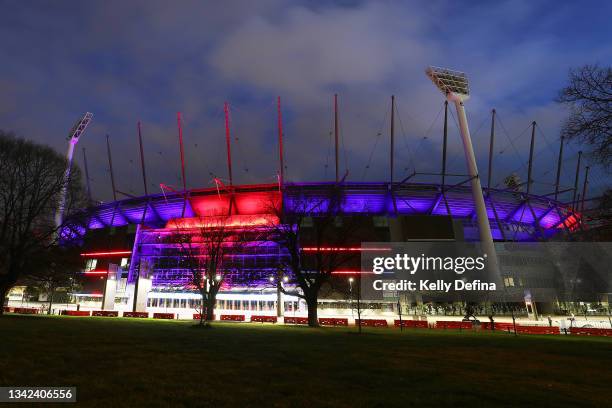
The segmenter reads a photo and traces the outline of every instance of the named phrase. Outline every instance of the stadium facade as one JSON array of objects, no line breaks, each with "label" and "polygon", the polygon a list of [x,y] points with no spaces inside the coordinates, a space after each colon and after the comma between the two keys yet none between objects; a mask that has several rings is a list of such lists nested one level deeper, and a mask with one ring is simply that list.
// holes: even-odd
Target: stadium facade
[{"label": "stadium facade", "polygon": [[[175,313],[181,318],[192,318],[200,297],[189,282],[189,272],[182,261],[172,236],[192,233],[219,215],[227,216],[229,226],[237,231],[270,228],[270,223],[282,223],[284,218],[270,208],[282,208],[282,215],[304,211],[304,202],[318,203],[307,208],[324,209],[334,193],[338,196],[337,217],[359,217],[365,228],[367,241],[376,242],[428,241],[435,240],[469,242],[479,240],[473,201],[469,188],[461,185],[452,187],[435,184],[324,182],[230,186],[151,195],[105,203],[72,216],[63,231],[64,237],[82,239],[84,264],[82,291],[74,294],[75,302],[84,308]],[[306,304],[297,297],[281,295],[276,283],[279,267],[286,259],[285,250],[272,241],[246,245],[236,257],[217,297],[215,314],[272,315],[281,314],[306,315]],[[490,189],[485,192],[487,212],[496,246],[508,242],[541,241],[571,236],[580,223],[580,217],[568,206],[545,197],[504,190]],[[321,293],[319,316],[349,316],[354,313],[353,279],[359,271],[359,263],[353,263],[335,272],[332,279],[343,283]],[[397,302],[361,299],[366,315],[396,314]],[[504,276],[505,285],[516,287],[518,294],[511,305],[520,313],[529,311],[523,299],[524,290],[529,290],[529,280],[519,282],[510,276]],[[440,306],[420,297],[407,300],[407,312],[441,312]],[[444,305],[444,313],[454,313],[455,305]],[[302,250],[312,249],[312,243],[304,242]],[[312,210],[308,216],[317,217],[317,210]],[[544,308],[555,308],[549,304]]]}]

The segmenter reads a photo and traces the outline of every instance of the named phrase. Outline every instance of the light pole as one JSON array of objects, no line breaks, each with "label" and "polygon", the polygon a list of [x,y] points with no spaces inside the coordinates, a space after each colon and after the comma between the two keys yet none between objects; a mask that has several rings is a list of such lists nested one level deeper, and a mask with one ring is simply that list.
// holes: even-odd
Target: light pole
[{"label": "light pole", "polygon": [[475,207],[482,249],[487,256],[487,264],[488,278],[497,284],[501,284],[500,273],[495,249],[478,171],[471,139],[464,105],[464,101],[469,98],[469,87],[467,77],[464,73],[443,68],[429,67],[425,72],[432,81],[446,96],[448,100],[454,103],[456,108],[464,149]]},{"label": "light pole", "polygon": [[58,229],[58,237],[60,233],[59,229],[63,222],[66,200],[67,191],[69,186],[73,157],[74,149],[79,140],[80,136],[82,135],[89,124],[94,114],[88,112],[75,124],[68,137],[69,142],[66,157],[67,166],[66,167],[62,182],[58,205],[55,216],[55,224]]}]

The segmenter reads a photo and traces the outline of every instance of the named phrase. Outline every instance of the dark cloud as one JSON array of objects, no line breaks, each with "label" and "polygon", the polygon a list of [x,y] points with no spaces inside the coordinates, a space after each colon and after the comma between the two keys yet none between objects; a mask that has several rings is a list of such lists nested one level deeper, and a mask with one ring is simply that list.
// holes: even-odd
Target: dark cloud
[{"label": "dark cloud", "polygon": [[[496,182],[527,160],[528,136],[522,133],[534,118],[545,136],[538,135],[536,175],[540,181],[551,183],[560,123],[566,112],[551,101],[571,66],[612,60],[611,33],[606,17],[611,9],[607,1],[589,5],[518,1],[488,3],[343,1],[296,2],[272,1],[215,3],[196,1],[2,2],[0,20],[0,88],[0,126],[64,151],[66,132],[83,111],[94,111],[95,119],[80,145],[87,148],[95,196],[104,199],[111,198],[105,152],[105,134],[110,133],[119,189],[141,194],[135,122],[142,120],[150,183],[181,184],[175,112],[183,113],[189,186],[210,186],[211,174],[226,178],[223,101],[231,102],[234,168],[237,182],[264,182],[274,180],[277,164],[275,96],[282,95],[289,179],[314,180],[333,177],[333,153],[329,151],[332,127],[332,93],[340,93],[342,147],[341,166],[350,168],[349,180],[387,179],[388,171],[389,94],[398,96],[397,148],[398,174],[404,175],[413,170],[434,171],[439,170],[441,118],[435,121],[443,99],[422,73],[427,64],[455,67],[470,73],[473,96],[467,105],[480,166],[485,169],[488,149],[488,115],[492,106],[498,110],[501,123],[496,160]],[[457,172],[465,171],[457,129],[451,119],[450,163]],[[572,153],[569,149],[565,183],[571,183]],[[608,182],[599,176],[599,188]],[[544,192],[551,186],[540,185]]]}]

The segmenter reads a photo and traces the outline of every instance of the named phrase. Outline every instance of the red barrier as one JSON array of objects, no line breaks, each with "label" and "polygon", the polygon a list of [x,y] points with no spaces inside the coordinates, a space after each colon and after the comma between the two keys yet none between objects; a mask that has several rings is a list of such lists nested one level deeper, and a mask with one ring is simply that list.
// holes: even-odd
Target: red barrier
[{"label": "red barrier", "polygon": [[360,322],[362,326],[371,327],[387,327],[388,325],[387,321],[383,319],[356,319],[355,322],[356,325],[359,325]]},{"label": "red barrier", "polygon": [[156,319],[174,319],[175,317],[176,316],[172,313],[153,313],[153,318]]},{"label": "red barrier", "polygon": [[123,317],[134,318],[148,318],[149,316],[148,312],[123,312]]},{"label": "red barrier", "polygon": [[[425,320],[401,320],[401,325],[401,327],[408,328],[428,328],[429,326],[427,321]],[[396,327],[400,327],[400,320],[396,319],[395,321],[394,319],[394,326]]]},{"label": "red barrier", "polygon": [[435,325],[435,329],[472,329],[473,325],[472,322],[466,321],[436,321]]},{"label": "red barrier", "polygon": [[22,314],[37,314],[39,313],[39,309],[35,308],[17,307],[16,306],[13,310],[13,313]]},{"label": "red barrier", "polygon": [[571,335],[592,336],[601,336],[612,337],[612,329],[592,328],[583,328],[573,327],[569,329]]},{"label": "red barrier", "polygon": [[276,323],[277,321],[277,316],[264,316],[254,315],[252,316],[251,317],[251,322],[259,322],[263,323],[265,322],[272,323]]},{"label": "red barrier", "polygon": [[348,319],[346,318],[321,318],[319,319],[318,320],[320,325],[327,326],[348,326]]},{"label": "red barrier", "polygon": [[80,316],[78,317],[90,316],[92,312],[88,311],[66,310],[63,310],[59,313],[62,315],[69,316]]},{"label": "red barrier", "polygon": [[308,318],[306,317],[284,317],[284,323],[287,324],[303,324],[307,325],[308,323]]},{"label": "red barrier", "polygon": [[4,312],[7,313],[11,313],[13,312],[13,308],[6,306],[4,306],[3,309]]},{"label": "red barrier", "polygon": [[92,311],[92,316],[99,317],[118,317],[119,313],[118,311],[107,311],[101,310],[103,311]]},{"label": "red barrier", "polygon": [[[497,331],[513,332],[514,330],[513,325],[512,323],[500,322],[495,322],[494,325],[494,330]],[[481,322],[481,328],[485,330],[492,330],[492,327],[491,322]]]},{"label": "red barrier", "polygon": [[[201,314],[197,313],[196,313],[194,314],[193,315],[193,319],[196,320],[200,320]],[[211,321],[214,321],[216,317],[215,318],[215,314],[213,314],[212,317]]]},{"label": "red barrier", "polygon": [[516,330],[518,334],[539,334],[556,335],[560,335],[559,327],[555,326],[549,327],[551,326],[523,326],[517,325]]},{"label": "red barrier", "polygon": [[228,321],[241,322],[245,321],[245,315],[221,315],[221,320],[224,321]]}]

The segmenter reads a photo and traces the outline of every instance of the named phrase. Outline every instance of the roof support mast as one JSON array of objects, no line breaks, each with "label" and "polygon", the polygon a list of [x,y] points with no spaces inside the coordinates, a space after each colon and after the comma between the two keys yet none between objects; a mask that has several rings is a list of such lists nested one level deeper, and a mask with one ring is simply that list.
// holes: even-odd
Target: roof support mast
[{"label": "roof support mast", "polygon": [[528,165],[527,189],[527,196],[529,196],[531,188],[531,186],[533,183],[532,177],[533,159],[535,140],[535,133],[536,123],[534,120],[532,123],[532,131],[530,145],[530,149]]},{"label": "roof support mast", "polygon": [[464,73],[453,71],[446,69],[430,67],[426,70],[426,74],[433,82],[446,96],[448,100],[454,102],[457,112],[468,170],[471,181],[472,194],[475,203],[480,239],[483,251],[488,257],[488,269],[490,281],[502,284],[497,257],[488,218],[481,184],[470,135],[464,104],[464,101],[469,98],[469,89],[467,77]]},{"label": "roof support mast", "polygon": [[501,235],[503,240],[507,240],[506,239],[505,233],[497,212],[490,190],[491,186],[493,171],[493,158],[494,152],[495,130],[495,124],[496,110],[492,108],[491,115],[492,113],[491,128],[490,138],[489,155],[488,167],[487,184],[487,196],[495,218],[498,229]]},{"label": "roof support mast", "polygon": [[228,168],[229,184],[231,188],[233,185],[232,169],[231,152],[230,128],[229,107],[229,102],[224,102],[225,126],[226,143],[227,151],[227,162]]},{"label": "roof support mast", "polygon": [[451,212],[446,196],[445,180],[446,174],[447,149],[448,129],[448,102],[447,99],[444,103],[444,119],[443,132],[442,167],[441,193],[445,204],[446,211],[448,216],[451,216]]},{"label": "roof support mast", "polygon": [[183,188],[184,200],[181,218],[183,218],[185,214],[186,207],[187,193],[186,185],[185,166],[184,154],[183,139],[182,129],[181,122],[181,113],[177,111],[177,122],[179,138],[180,151],[181,165],[181,169]]},{"label": "roof support mast", "polygon": [[555,187],[555,192],[554,197],[555,201],[557,201],[559,193],[560,185],[560,180],[562,165],[563,152],[564,138],[565,137],[561,136],[560,148],[559,152],[557,168]]},{"label": "roof support mast", "polygon": [[113,201],[117,201],[116,190],[114,175],[112,163],[111,150],[110,146],[109,135],[108,134],[106,135],[107,153],[109,166],[109,170],[111,179],[111,184],[113,196]]},{"label": "roof support mast", "polygon": [[284,182],[284,168],[283,145],[283,131],[282,122],[281,103],[281,99],[279,95],[277,98],[277,105],[278,127],[279,151],[280,170],[279,175],[279,183],[281,190]]},{"label": "roof support mast", "polygon": [[393,94],[391,97],[391,112],[390,135],[390,185],[392,186],[394,178],[394,143],[395,115],[394,117],[395,111],[395,97]]},{"label": "roof support mast", "polygon": [[586,198],[587,189],[588,183],[588,179],[590,167],[586,166],[585,172],[585,176],[584,180],[582,193],[581,200],[581,204],[580,211],[584,213],[584,206]]},{"label": "roof support mast", "polygon": [[580,173],[580,167],[581,161],[582,151],[578,151],[578,157],[576,170],[572,201],[572,205],[573,211],[574,213],[576,211],[577,203],[577,199],[576,197],[578,189],[578,185]]},{"label": "roof support mast", "polygon": [[494,148],[495,128],[495,122],[496,110],[492,108],[491,130],[490,135],[489,158],[488,163],[487,186],[487,190],[490,190],[491,186],[492,175],[493,159]]},{"label": "roof support mast", "polygon": [[138,136],[140,152],[141,166],[143,181],[145,196],[148,196],[148,189],[146,175],[145,166],[144,155],[142,138],[141,131],[141,123],[139,120],[137,126],[138,132]]},{"label": "roof support mast", "polygon": [[338,183],[339,181],[339,140],[338,117],[338,95],[334,93],[334,125],[335,147],[335,182]]}]

